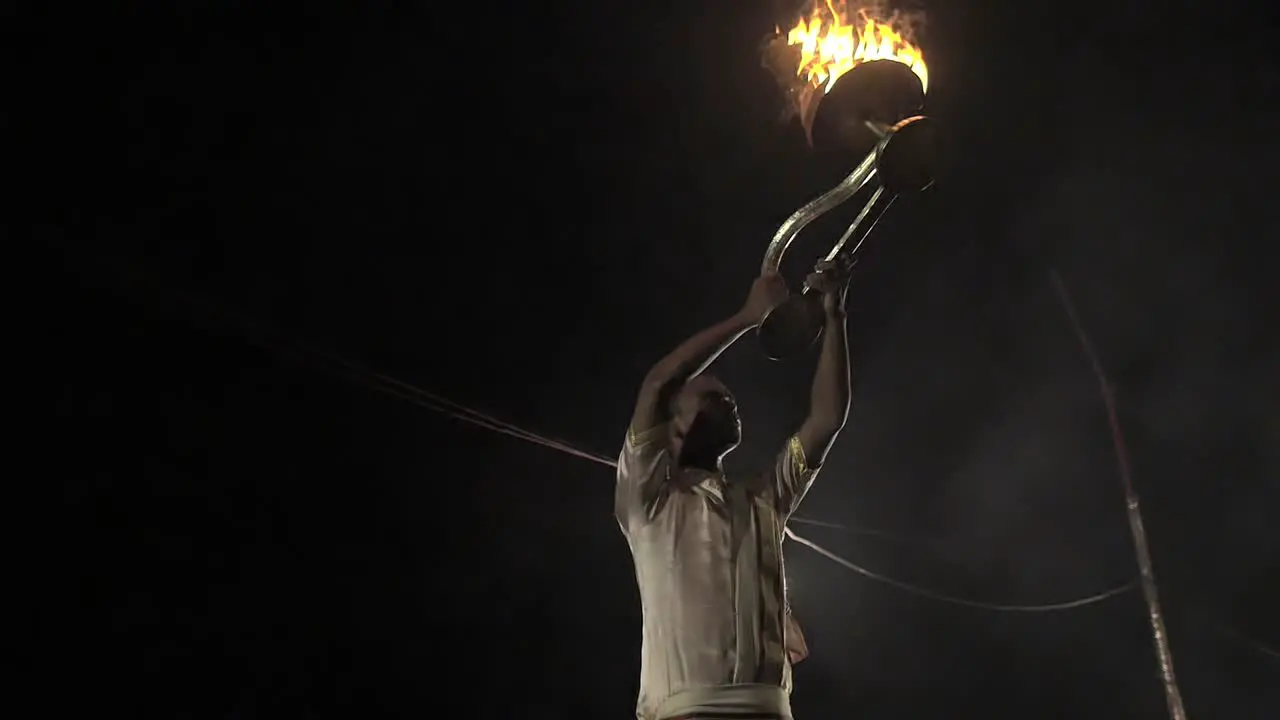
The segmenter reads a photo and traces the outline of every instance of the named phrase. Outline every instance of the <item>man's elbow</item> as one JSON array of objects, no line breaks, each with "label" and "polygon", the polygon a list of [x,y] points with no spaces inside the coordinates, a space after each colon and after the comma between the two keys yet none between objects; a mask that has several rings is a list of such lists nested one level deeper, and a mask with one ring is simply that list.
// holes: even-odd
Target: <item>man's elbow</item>
[{"label": "man's elbow", "polygon": [[642,397],[649,398],[654,401],[666,394],[673,383],[673,379],[671,374],[662,371],[657,368],[655,368],[646,375],[641,384],[640,391]]},{"label": "man's elbow", "polygon": [[637,405],[637,419],[642,412],[644,416],[643,425],[648,426],[655,425],[668,419],[667,414],[667,406],[671,398],[680,385],[680,380],[666,373],[649,372],[641,383]]},{"label": "man's elbow", "polygon": [[842,402],[834,398],[829,398],[827,402],[814,403],[810,411],[810,420],[814,426],[834,436],[842,430],[847,422],[850,411],[850,402],[846,399]]},{"label": "man's elbow", "polygon": [[682,385],[686,378],[682,376],[677,368],[672,368],[662,364],[654,366],[646,375],[641,386],[642,391],[650,394],[655,397],[665,396],[674,389]]},{"label": "man's elbow", "polygon": [[816,465],[821,465],[823,459],[838,435],[844,429],[845,419],[843,415],[819,413],[811,413],[801,426],[797,434],[806,455]]},{"label": "man's elbow", "polygon": [[817,418],[814,423],[815,435],[820,444],[824,446],[829,446],[844,429],[846,422],[843,417]]}]

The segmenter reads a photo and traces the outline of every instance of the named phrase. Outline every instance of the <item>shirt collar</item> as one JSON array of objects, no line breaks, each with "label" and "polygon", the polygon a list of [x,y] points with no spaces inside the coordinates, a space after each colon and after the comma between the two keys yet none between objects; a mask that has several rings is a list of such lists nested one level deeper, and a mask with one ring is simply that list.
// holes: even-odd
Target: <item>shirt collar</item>
[{"label": "shirt collar", "polygon": [[724,504],[726,495],[726,482],[723,472],[713,472],[697,468],[682,467],[675,467],[670,470],[673,477],[677,475],[690,487],[696,492],[712,498],[719,503]]}]

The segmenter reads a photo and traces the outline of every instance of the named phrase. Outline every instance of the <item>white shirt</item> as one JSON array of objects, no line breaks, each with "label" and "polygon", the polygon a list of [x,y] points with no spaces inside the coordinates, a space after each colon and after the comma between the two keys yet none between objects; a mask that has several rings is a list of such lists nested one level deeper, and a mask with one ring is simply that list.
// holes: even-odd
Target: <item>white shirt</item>
[{"label": "white shirt", "polygon": [[643,611],[641,682],[636,716],[641,720],[657,720],[695,712],[752,711],[790,717],[791,664],[787,656],[787,604],[781,547],[785,522],[799,504],[818,470],[808,467],[800,441],[793,435],[770,471],[748,480],[728,483],[718,474],[675,468],[666,449],[666,426],[639,433],[629,432],[618,463],[615,514],[632,550]]}]

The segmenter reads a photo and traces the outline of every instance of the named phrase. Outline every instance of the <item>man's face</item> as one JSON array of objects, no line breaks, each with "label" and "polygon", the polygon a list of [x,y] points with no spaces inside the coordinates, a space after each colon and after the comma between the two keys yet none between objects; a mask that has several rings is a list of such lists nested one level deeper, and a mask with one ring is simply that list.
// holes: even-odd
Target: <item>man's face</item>
[{"label": "man's face", "polygon": [[703,374],[687,382],[675,400],[673,421],[683,438],[684,447],[689,451],[722,455],[737,446],[741,439],[741,424],[735,400],[724,384],[712,376]]}]

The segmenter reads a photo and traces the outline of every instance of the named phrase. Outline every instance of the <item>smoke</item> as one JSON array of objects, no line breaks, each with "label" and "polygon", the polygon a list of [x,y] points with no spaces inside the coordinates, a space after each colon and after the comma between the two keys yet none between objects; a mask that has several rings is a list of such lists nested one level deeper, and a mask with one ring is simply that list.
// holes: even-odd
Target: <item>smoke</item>
[{"label": "smoke", "polygon": [[[1265,277],[1251,260],[1250,237],[1270,236],[1280,219],[1259,188],[1277,171],[1253,160],[1246,142],[1225,136],[1224,130],[1166,123],[1155,129],[1135,117],[1115,116],[1110,139],[1091,132],[1077,135],[1048,181],[1026,201],[1010,233],[1014,244],[1037,265],[1062,269],[1118,394],[1120,420],[1130,444],[1135,482],[1142,499],[1157,575],[1175,613],[1190,596],[1209,604],[1260,593],[1261,580],[1280,553],[1272,517],[1278,501],[1276,343],[1255,309],[1266,302]],[[986,527],[992,569],[1007,568],[1021,586],[1048,579],[1037,574],[1046,563],[1083,574],[1090,559],[1114,572],[1132,552],[1126,546],[1114,460],[1096,390],[1089,387],[1086,366],[1060,316],[1038,290],[1016,302],[1001,323],[1018,331],[1026,361],[1044,368],[1037,387],[1024,387],[1004,409],[1008,418],[986,436],[976,438],[969,455],[942,495],[947,503],[967,508],[956,534],[971,537]],[[1034,553],[1019,557],[1019,541],[1033,531],[1026,518],[1050,519],[1071,541],[1036,564]],[[1255,184],[1228,184],[1219,178],[1249,176]],[[1210,145],[1197,141],[1204,132],[1223,141]],[[1122,553],[1119,560],[1105,556],[1108,545]],[[1082,385],[1060,380],[1079,376]]]},{"label": "smoke", "polygon": [[901,34],[907,42],[918,46],[924,37],[927,23],[927,15],[921,3],[915,2],[896,3],[885,0],[876,0],[869,2],[859,2],[855,1],[847,4],[851,11],[850,17],[856,17],[861,12],[868,16],[888,24]]},{"label": "smoke", "polygon": [[780,90],[782,103],[778,119],[779,124],[784,124],[797,116],[803,101],[801,96],[807,85],[795,70],[800,65],[800,49],[787,43],[786,29],[782,28],[771,32],[762,39],[760,51],[763,66],[774,78]]}]

